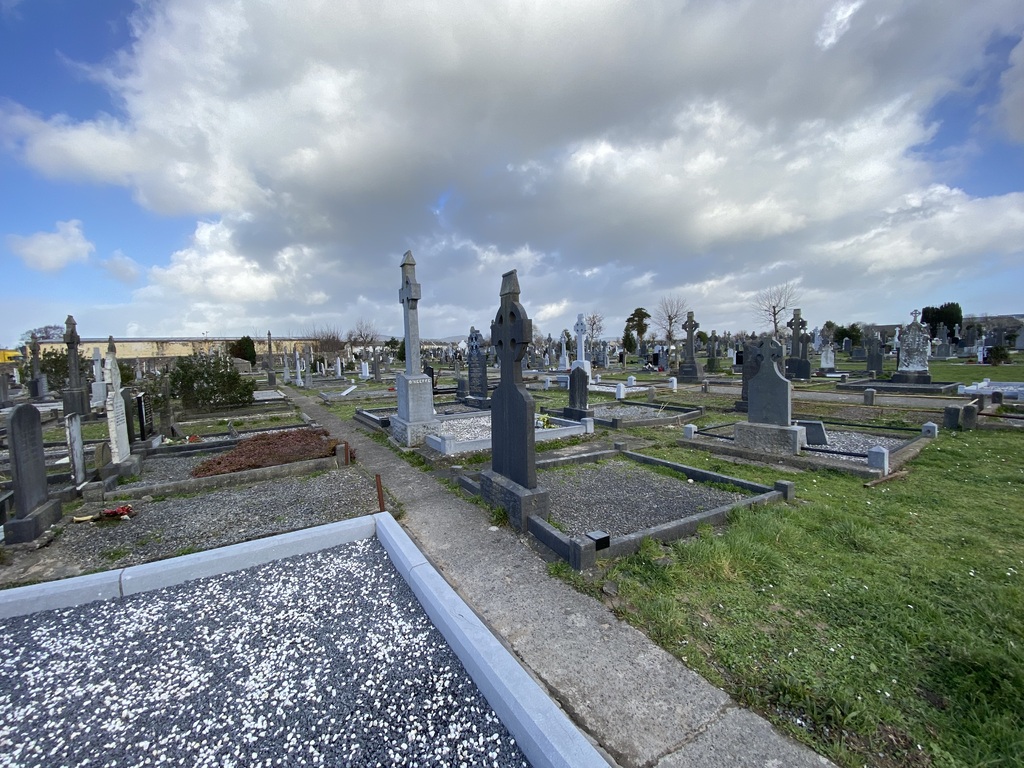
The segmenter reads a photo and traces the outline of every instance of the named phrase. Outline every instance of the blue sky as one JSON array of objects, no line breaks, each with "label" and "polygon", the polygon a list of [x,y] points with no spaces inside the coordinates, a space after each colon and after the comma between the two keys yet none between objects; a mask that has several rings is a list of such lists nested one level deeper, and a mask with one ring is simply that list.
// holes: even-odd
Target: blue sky
[{"label": "blue sky", "polygon": [[398,4],[157,0],[141,4],[108,0],[0,0],[0,260],[8,289],[0,311],[0,344],[12,345],[25,330],[76,316],[82,336],[287,335],[324,327],[345,331],[368,318],[386,335],[400,335],[399,268],[403,252],[412,248],[424,294],[419,311],[423,336],[446,337],[490,325],[503,271],[518,268],[524,304],[544,334],[572,327],[578,312],[603,314],[606,337],[616,337],[635,306],[654,311],[663,297],[683,297],[705,330],[755,330],[762,327],[749,305],[764,286],[795,280],[808,324],[906,321],[912,309],[958,300],[967,313],[1024,313],[1024,5],[1017,0],[875,0],[658,3],[440,2],[413,12]]}]

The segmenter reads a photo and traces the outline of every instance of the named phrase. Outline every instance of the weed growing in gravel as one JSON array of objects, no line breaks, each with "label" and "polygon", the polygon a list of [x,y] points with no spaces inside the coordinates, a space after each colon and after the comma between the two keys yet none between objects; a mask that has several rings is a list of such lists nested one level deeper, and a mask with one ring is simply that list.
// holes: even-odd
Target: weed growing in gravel
[{"label": "weed growing in gravel", "polygon": [[188,555],[196,553],[200,551],[197,547],[189,545],[181,548],[174,553],[175,557]]},{"label": "weed growing in gravel", "polygon": [[115,563],[132,553],[130,549],[126,547],[118,547],[110,549],[101,552],[101,557],[111,563]]},{"label": "weed growing in gravel", "polygon": [[141,478],[137,475],[130,475],[128,476],[119,476],[117,483],[120,486],[139,482]]}]

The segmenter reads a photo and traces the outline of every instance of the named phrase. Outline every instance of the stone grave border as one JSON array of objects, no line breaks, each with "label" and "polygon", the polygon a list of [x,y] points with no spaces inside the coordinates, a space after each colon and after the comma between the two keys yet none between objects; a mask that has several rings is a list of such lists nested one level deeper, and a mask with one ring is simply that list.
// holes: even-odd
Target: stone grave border
[{"label": "stone grave border", "polygon": [[0,618],[10,618],[45,610],[67,608],[99,600],[112,600],[246,568],[355,541],[376,538],[425,611],[534,768],[585,768],[606,763],[592,744],[435,569],[388,511],[143,565],[0,591]]},{"label": "stone grave border", "polygon": [[[701,440],[683,438],[677,441],[678,446],[734,457],[763,464],[783,464],[794,468],[807,470],[830,469],[869,479],[876,479],[885,476],[881,470],[831,457],[826,454],[802,453],[798,455],[778,454],[768,454],[737,447],[725,435],[717,435],[704,431],[697,432],[711,439]],[[897,471],[907,462],[918,455],[925,446],[934,438],[919,433],[909,439],[899,448],[889,453],[889,475]],[[881,437],[891,437],[889,434],[879,431],[858,430],[856,431]],[[721,429],[734,424],[717,425],[711,429]]]},{"label": "stone grave border", "polygon": [[[458,440],[454,437],[445,435],[427,434],[425,440],[426,446],[444,455],[451,455],[492,450],[492,436],[471,440]],[[543,442],[568,437],[593,433],[593,419],[587,419],[576,421],[559,417],[549,416],[549,422],[558,426],[543,428],[535,428],[534,435],[535,442]],[[453,414],[446,416],[438,416],[437,420],[441,422],[473,418],[477,418],[490,413],[486,409],[476,413]]]},{"label": "stone grave border", "polygon": [[955,395],[960,382],[934,382],[930,384],[924,384],[902,383],[876,379],[865,378],[857,380],[850,380],[835,384],[836,391],[862,391],[866,389],[875,389],[878,394],[934,395],[938,396]]},{"label": "stone grave border", "polygon": [[[712,482],[728,484],[755,494],[742,500],[626,535],[609,538],[606,546],[598,549],[598,540],[587,536],[570,537],[538,516],[530,516],[527,521],[527,531],[536,539],[577,571],[593,567],[596,563],[598,552],[604,557],[618,557],[637,553],[645,537],[668,542],[695,535],[700,524],[723,525],[730,512],[736,509],[760,505],[794,498],[794,483],[786,481],[777,481],[774,488],[757,483],[618,448],[562,457],[554,457],[537,460],[537,470],[575,464],[593,463],[610,458],[624,458],[649,466],[666,467],[695,482]],[[460,486],[474,493],[473,484],[466,478],[460,478]]]},{"label": "stone grave border", "polygon": [[[647,419],[624,419],[620,418],[608,419],[594,418],[595,425],[618,430],[634,427],[680,425],[698,419],[704,415],[705,409],[700,406],[689,406],[643,402],[628,400],[622,400],[600,405],[613,408],[617,405],[644,407],[659,413],[669,412],[675,415],[653,416]],[[549,413],[560,409],[541,408],[542,412]]]}]

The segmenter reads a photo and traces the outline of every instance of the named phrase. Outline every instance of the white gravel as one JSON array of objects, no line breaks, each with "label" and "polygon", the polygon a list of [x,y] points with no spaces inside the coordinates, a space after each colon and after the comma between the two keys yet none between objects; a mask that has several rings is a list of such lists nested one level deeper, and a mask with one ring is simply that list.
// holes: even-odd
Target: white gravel
[{"label": "white gravel", "polygon": [[0,766],[214,766],[524,766],[528,763],[374,539],[127,598],[0,621],[6,647],[0,663]]}]

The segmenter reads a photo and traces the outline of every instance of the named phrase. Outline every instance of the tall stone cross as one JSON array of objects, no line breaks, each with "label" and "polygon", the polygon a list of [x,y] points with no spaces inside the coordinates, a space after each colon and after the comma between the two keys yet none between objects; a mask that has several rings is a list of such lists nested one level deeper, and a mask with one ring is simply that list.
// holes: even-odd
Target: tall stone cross
[{"label": "tall stone cross", "polygon": [[30,346],[31,354],[31,374],[33,379],[38,379],[40,372],[40,346],[37,334],[32,333]]},{"label": "tall stone cross", "polygon": [[528,489],[536,488],[534,415],[536,406],[523,384],[520,362],[532,337],[532,323],[519,301],[520,289],[516,270],[503,274],[500,295],[500,307],[491,326],[491,340],[500,362],[500,382],[492,397],[492,470]]},{"label": "tall stone cross", "polygon": [[579,362],[585,359],[584,346],[586,330],[587,330],[584,320],[584,315],[580,313],[574,328],[576,335],[576,358]]},{"label": "tall stone cross", "polygon": [[411,376],[421,373],[420,340],[417,305],[421,297],[421,285],[416,281],[415,268],[415,262],[411,251],[407,251],[404,255],[401,265],[402,283],[399,293],[399,299],[403,307],[405,342],[406,374]]},{"label": "tall stone cross", "polygon": [[266,366],[268,370],[273,370],[272,345],[272,340],[271,333],[268,329],[267,336],[267,345]]},{"label": "tall stone cross", "polygon": [[807,322],[801,317],[801,309],[795,308],[793,311],[793,317],[786,324],[792,331],[792,338],[791,357],[803,357],[799,353],[799,346],[801,342],[801,338],[807,326]]},{"label": "tall stone cross", "polygon": [[64,341],[68,348],[68,364],[69,388],[73,389],[81,387],[80,370],[80,361],[78,348],[81,340],[77,330],[77,324],[72,315],[69,314],[66,320],[66,330],[64,336]]},{"label": "tall stone cross", "polygon": [[700,326],[694,319],[694,311],[687,311],[687,319],[681,326],[686,333],[686,341],[685,352],[687,360],[696,360],[695,333]]}]

